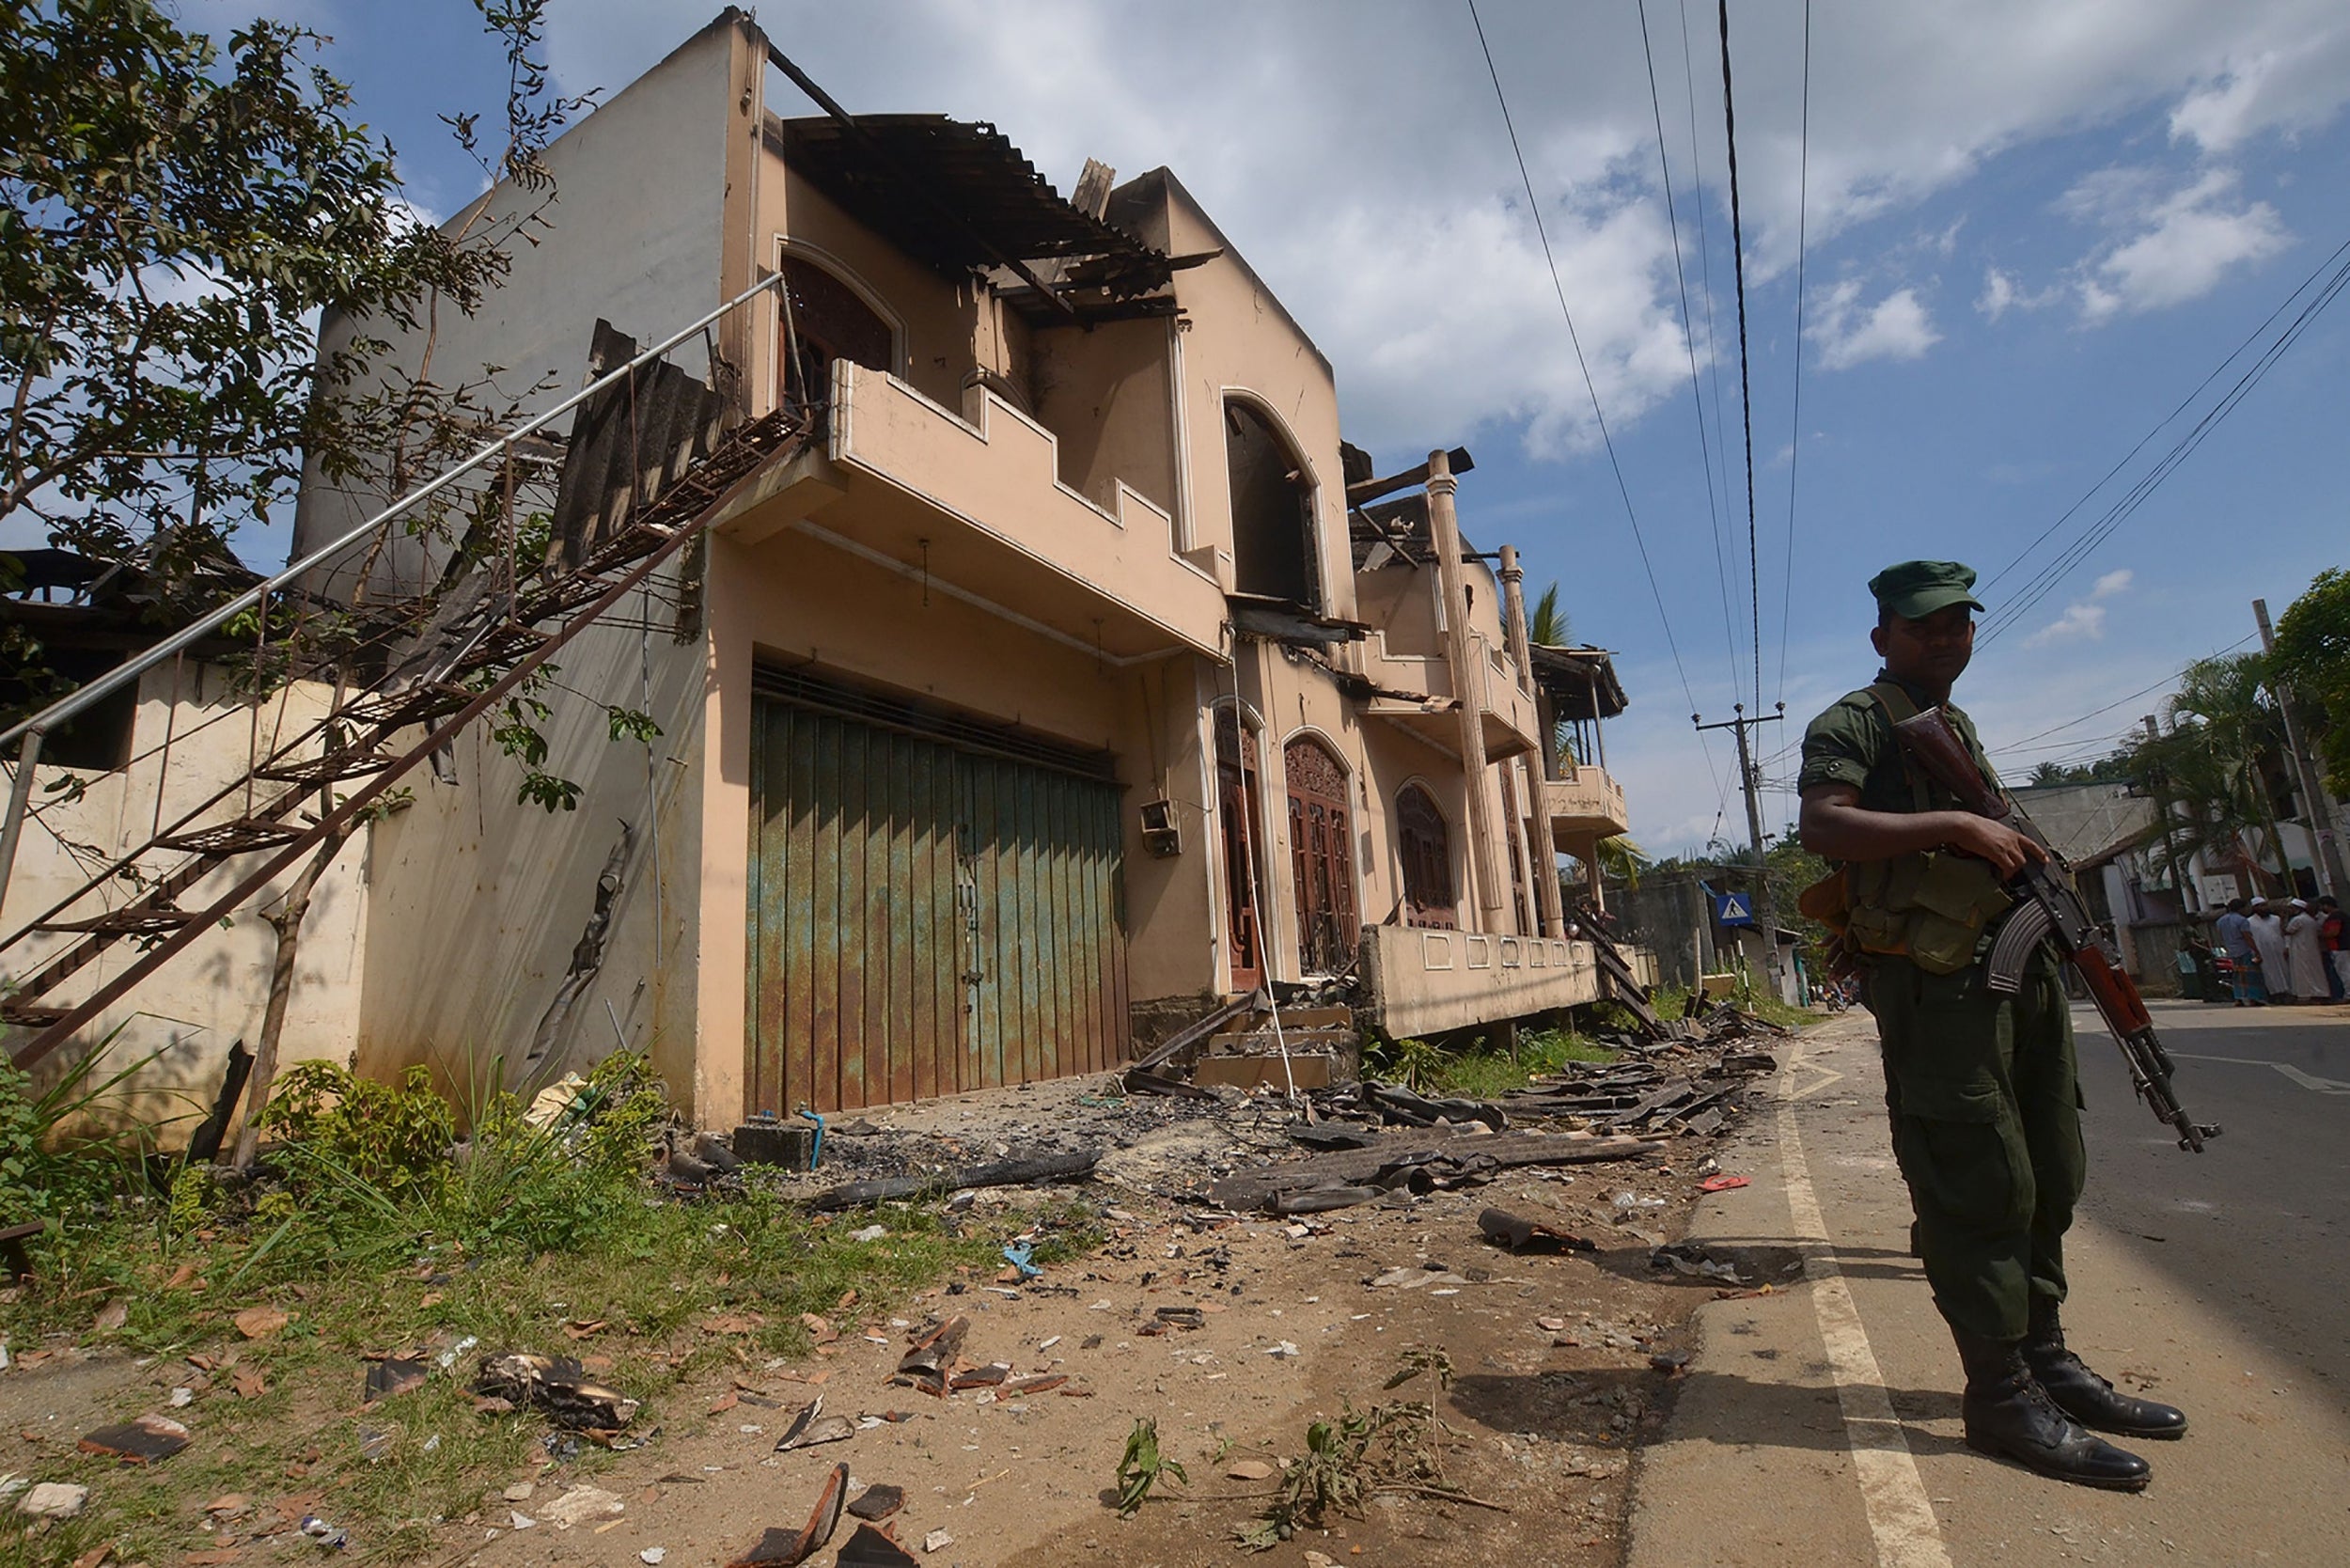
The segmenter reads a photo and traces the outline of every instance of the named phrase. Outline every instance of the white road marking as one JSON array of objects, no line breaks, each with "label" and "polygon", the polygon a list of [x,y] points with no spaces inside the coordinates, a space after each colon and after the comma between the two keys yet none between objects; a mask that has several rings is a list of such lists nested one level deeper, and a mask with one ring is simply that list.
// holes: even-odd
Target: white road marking
[{"label": "white road marking", "polygon": [[2328,1094],[2350,1094],[2350,1083],[2313,1075],[2291,1064],[2254,1058],[2241,1058],[2171,1051],[2172,1058],[2210,1062],[2269,1067],[2300,1087],[2315,1092]]},{"label": "white road marking", "polygon": [[[1807,1099],[1836,1083],[1842,1081],[1843,1074],[1816,1063],[1800,1063],[1804,1070],[1819,1075],[1801,1089],[1790,1089],[1786,1091],[1789,1098]],[[1791,1081],[1797,1064],[1791,1061],[1789,1072]]]},{"label": "white road marking", "polygon": [[1805,1160],[1795,1117],[1795,1069],[1801,1064],[1802,1047],[1797,1043],[1780,1081],[1777,1133],[1794,1235],[1803,1252],[1805,1272],[1830,1366],[1880,1568],[1950,1568],[1950,1560],[1899,1419],[1892,1410],[1881,1372],[1846,1278],[1841,1273]]}]

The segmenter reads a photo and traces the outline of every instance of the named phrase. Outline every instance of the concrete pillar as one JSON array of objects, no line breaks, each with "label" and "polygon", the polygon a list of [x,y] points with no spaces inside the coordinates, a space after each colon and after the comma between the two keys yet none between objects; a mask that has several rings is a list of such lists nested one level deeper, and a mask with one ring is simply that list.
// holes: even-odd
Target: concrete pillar
[{"label": "concrete pillar", "polygon": [[1473,890],[1480,931],[1496,931],[1508,896],[1508,882],[1497,857],[1498,842],[1493,817],[1480,696],[1483,685],[1482,657],[1471,634],[1454,497],[1457,484],[1445,451],[1431,452],[1427,483],[1432,542],[1437,557],[1439,585],[1446,609],[1447,654],[1459,718]]},{"label": "concrete pillar", "polygon": [[[1535,884],[1535,899],[1542,936],[1562,937],[1566,927],[1543,778],[1548,772],[1521,758],[1517,762],[1526,806],[1518,830],[1525,834],[1528,872]],[[1551,745],[1546,718],[1547,702],[1538,693],[1532,675],[1529,639],[1522,588],[1523,574],[1514,547],[1505,543],[1498,548],[1509,648],[1517,668],[1520,690],[1535,698],[1546,764]]]}]

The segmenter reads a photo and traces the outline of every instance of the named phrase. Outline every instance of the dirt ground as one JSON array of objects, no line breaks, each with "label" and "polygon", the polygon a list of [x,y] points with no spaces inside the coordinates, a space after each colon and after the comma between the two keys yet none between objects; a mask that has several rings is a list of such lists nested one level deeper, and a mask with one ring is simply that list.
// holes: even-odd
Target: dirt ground
[{"label": "dirt ground", "polygon": [[[1661,1158],[1557,1170],[1519,1169],[1480,1189],[1431,1193],[1297,1220],[1219,1216],[1181,1192],[1199,1177],[1259,1160],[1284,1142],[1278,1117],[1229,1110],[1191,1120],[1163,1114],[1108,1158],[1083,1195],[1102,1207],[1108,1239],[1089,1256],[1016,1286],[979,1278],[952,1280],[881,1315],[842,1314],[838,1338],[791,1364],[756,1362],[668,1397],[637,1423],[659,1433],[634,1451],[518,1473],[485,1490],[478,1512],[438,1527],[434,1564],[724,1564],[746,1553],[769,1526],[797,1531],[836,1464],[851,1467],[852,1496],[875,1483],[904,1489],[894,1532],[927,1565],[967,1568],[1018,1561],[1114,1561],[1126,1568],[1214,1562],[1434,1564],[1486,1560],[1589,1568],[1619,1562],[1637,1448],[1663,1421],[1695,1305],[1721,1291],[1767,1285],[1782,1259],[1744,1256],[1737,1283],[1656,1266],[1653,1249],[1684,1231],[1697,1194],[1697,1172],[1714,1139],[1675,1138]],[[1308,1421],[1405,1398],[1435,1401],[1443,1489],[1478,1502],[1399,1491],[1251,1559],[1232,1537],[1266,1502],[1274,1482],[1228,1475],[1301,1453]],[[123,1414],[157,1373],[103,1356],[0,1373],[0,1434],[66,1435]],[[996,1130],[1018,1125],[1021,1152],[1100,1087],[1074,1084],[993,1100],[966,1096],[873,1118],[884,1129],[992,1152]],[[910,1334],[928,1319],[967,1315],[966,1359],[1069,1381],[1023,1395],[971,1388],[940,1399],[889,1381]],[[1189,1472],[1124,1521],[1104,1499],[1136,1419],[1155,1419],[1164,1452]],[[191,1501],[191,1549],[209,1562],[269,1563],[319,1555],[318,1544],[290,1530],[253,1539],[231,1523],[208,1537]],[[1477,1215],[1496,1206],[1590,1239],[1590,1252],[1512,1255],[1480,1237]],[[826,1416],[880,1417],[842,1442],[774,1453],[794,1413],[820,1394]],[[1452,1371],[1449,1390],[1426,1374],[1388,1393],[1385,1386],[1413,1347],[1441,1349]],[[607,1492],[618,1511],[558,1526],[574,1486]],[[1157,1311],[1196,1306],[1201,1326],[1160,1328]],[[850,1519],[812,1562],[828,1565],[855,1523]],[[1018,1203],[1021,1196],[987,1193],[975,1205]]]}]

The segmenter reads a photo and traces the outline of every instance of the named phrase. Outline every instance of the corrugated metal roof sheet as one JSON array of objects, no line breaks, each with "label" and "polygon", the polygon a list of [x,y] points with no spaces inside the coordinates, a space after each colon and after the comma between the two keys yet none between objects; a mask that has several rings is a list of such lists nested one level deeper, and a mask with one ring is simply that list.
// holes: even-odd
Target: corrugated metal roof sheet
[{"label": "corrugated metal roof sheet", "polygon": [[963,122],[933,115],[857,116],[854,132],[828,117],[770,121],[786,160],[853,214],[914,257],[950,274],[986,267],[1005,257],[1024,261],[1091,259],[1069,278],[1121,300],[1165,286],[1172,274],[1168,258],[1070,204],[998,129],[987,122]]}]

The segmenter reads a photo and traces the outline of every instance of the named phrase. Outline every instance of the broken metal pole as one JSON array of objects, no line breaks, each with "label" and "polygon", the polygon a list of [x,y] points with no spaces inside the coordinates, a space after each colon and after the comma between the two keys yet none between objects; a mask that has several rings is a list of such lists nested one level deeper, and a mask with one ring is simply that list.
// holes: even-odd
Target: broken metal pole
[{"label": "broken metal pole", "polygon": [[20,842],[36,768],[42,746],[44,729],[36,727],[27,729],[24,735],[4,823],[0,822],[0,910],[4,910],[7,890]]}]

